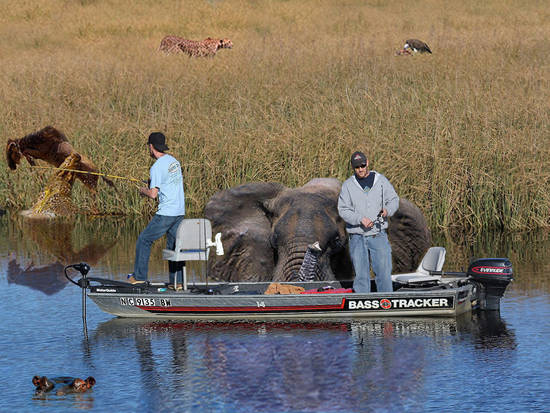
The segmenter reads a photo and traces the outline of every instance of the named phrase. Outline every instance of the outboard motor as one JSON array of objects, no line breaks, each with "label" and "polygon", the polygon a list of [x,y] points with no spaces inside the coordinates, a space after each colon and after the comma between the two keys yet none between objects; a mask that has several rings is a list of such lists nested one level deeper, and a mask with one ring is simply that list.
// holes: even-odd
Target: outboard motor
[{"label": "outboard motor", "polygon": [[503,295],[508,285],[513,280],[513,275],[512,264],[510,260],[506,258],[484,258],[482,259],[476,259],[471,262],[468,268],[467,275],[479,284],[479,293],[478,297],[479,305],[481,310],[500,310],[500,299]]}]

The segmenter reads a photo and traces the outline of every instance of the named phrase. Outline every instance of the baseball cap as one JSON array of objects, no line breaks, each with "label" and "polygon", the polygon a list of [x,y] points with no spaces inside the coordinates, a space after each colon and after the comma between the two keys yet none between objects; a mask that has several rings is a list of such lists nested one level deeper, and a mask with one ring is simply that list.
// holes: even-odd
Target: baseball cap
[{"label": "baseball cap", "polygon": [[367,164],[367,158],[364,153],[360,152],[361,151],[357,151],[352,154],[351,159],[351,166],[355,168],[363,164]]},{"label": "baseball cap", "polygon": [[152,144],[153,146],[156,150],[161,152],[165,152],[168,148],[165,143],[165,139],[166,139],[164,134],[160,132],[154,132],[149,135],[148,142],[148,144]]}]

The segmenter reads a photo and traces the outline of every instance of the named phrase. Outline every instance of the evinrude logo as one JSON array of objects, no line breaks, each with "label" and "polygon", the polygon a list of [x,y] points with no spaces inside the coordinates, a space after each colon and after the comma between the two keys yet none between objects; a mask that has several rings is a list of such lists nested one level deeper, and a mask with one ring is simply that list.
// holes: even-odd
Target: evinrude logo
[{"label": "evinrude logo", "polygon": [[381,311],[393,309],[414,309],[437,308],[453,308],[453,297],[431,297],[429,298],[410,298],[390,299],[386,298],[380,299],[346,299],[345,306],[345,310],[381,310]]},{"label": "evinrude logo", "polygon": [[472,268],[473,273],[504,273],[506,268],[498,267],[477,266]]}]

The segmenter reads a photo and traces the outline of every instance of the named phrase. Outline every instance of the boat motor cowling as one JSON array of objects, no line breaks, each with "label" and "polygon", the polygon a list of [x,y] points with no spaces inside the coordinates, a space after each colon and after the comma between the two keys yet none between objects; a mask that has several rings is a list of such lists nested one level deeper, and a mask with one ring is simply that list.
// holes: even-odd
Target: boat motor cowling
[{"label": "boat motor cowling", "polygon": [[500,310],[500,299],[503,295],[508,285],[513,279],[513,275],[512,264],[510,260],[506,258],[484,258],[473,260],[470,264],[467,272],[468,276],[480,285],[479,298],[478,296],[480,310]]}]

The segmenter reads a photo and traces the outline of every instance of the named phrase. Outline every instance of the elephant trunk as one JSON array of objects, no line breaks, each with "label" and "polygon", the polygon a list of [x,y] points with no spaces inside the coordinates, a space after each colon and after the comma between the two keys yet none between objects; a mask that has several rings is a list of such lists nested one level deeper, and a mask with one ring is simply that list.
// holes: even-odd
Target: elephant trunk
[{"label": "elephant trunk", "polygon": [[283,263],[282,268],[282,279],[290,281],[298,280],[298,274],[303,262],[304,257],[307,250],[307,246],[301,246],[294,248],[289,252],[287,256],[280,256],[279,259]]}]

